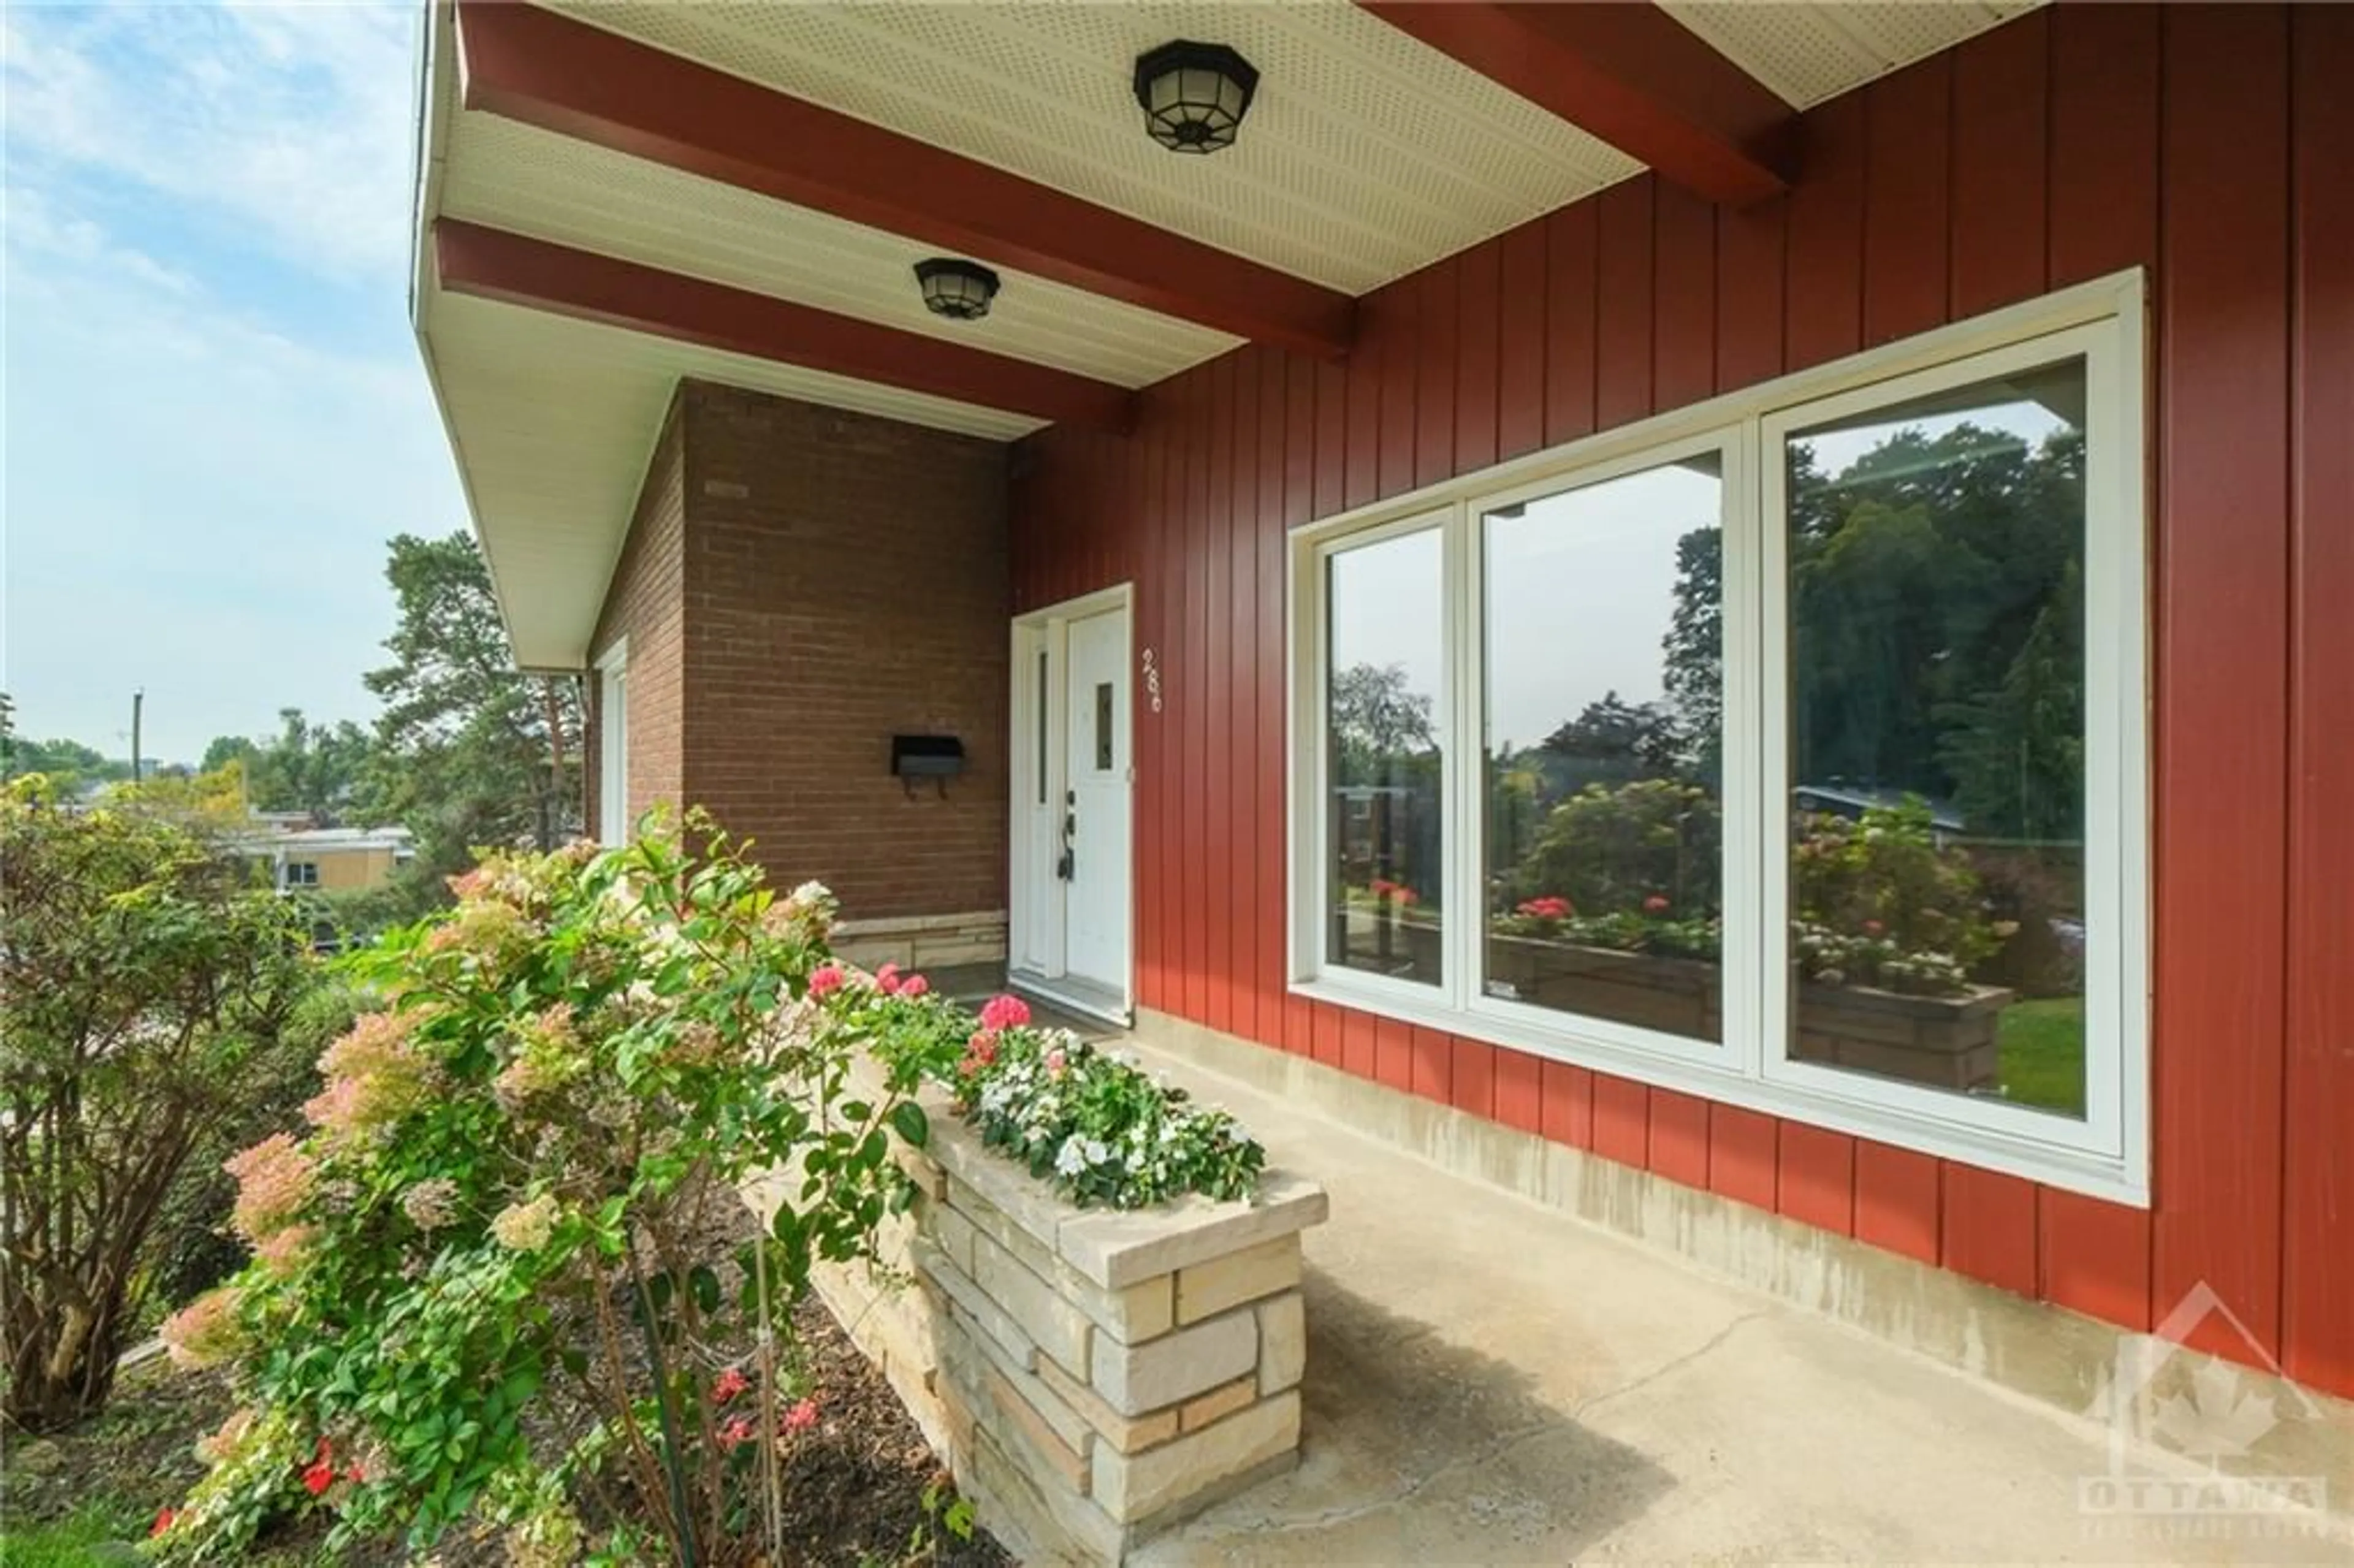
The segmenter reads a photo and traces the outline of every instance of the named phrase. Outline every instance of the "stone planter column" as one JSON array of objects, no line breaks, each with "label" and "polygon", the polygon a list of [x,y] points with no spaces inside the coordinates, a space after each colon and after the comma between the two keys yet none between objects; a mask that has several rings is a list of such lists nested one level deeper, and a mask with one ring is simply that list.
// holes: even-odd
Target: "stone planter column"
[{"label": "stone planter column", "polygon": [[1252,1202],[1217,1202],[1195,1197],[1134,1213],[1076,1208],[981,1142],[938,1096],[925,1097],[933,1133],[926,1153],[903,1157],[923,1192],[912,1216],[885,1237],[887,1259],[912,1277],[913,1288],[897,1288],[859,1266],[821,1266],[819,1291],[909,1404],[987,1526],[1022,1559],[1119,1563],[1140,1541],[1297,1462],[1306,1341],[1299,1235],[1329,1213],[1323,1189],[1291,1173],[1267,1171]]}]

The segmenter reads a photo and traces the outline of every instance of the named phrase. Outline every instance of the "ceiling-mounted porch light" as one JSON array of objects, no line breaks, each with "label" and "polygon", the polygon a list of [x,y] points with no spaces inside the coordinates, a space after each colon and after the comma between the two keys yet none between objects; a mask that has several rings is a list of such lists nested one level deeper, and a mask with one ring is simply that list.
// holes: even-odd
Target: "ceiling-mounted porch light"
[{"label": "ceiling-mounted porch light", "polygon": [[936,257],[917,262],[914,269],[926,306],[934,313],[960,320],[974,320],[985,316],[1001,284],[997,273],[971,260]]},{"label": "ceiling-mounted porch light", "polygon": [[1254,95],[1259,73],[1238,53],[1227,46],[1177,39],[1140,56],[1134,65],[1134,93],[1146,114],[1148,132],[1165,148],[1177,153],[1205,154],[1230,145]]}]

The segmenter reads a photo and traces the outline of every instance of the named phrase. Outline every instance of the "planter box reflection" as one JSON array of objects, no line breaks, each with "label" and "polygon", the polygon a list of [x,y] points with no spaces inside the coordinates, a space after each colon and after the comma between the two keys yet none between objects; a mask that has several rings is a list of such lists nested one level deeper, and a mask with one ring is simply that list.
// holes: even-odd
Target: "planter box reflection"
[{"label": "planter box reflection", "polygon": [[[2005,988],[1978,986],[1956,997],[1912,996],[1863,986],[1834,987],[1797,982],[1796,1058],[1958,1091],[1993,1091],[2000,1082],[1999,1035],[2002,1013],[2016,995]],[[1627,952],[1532,937],[1492,936],[1487,944],[1488,992],[1558,1012],[1712,1042],[1723,1039],[1722,974],[1719,965],[1701,959]]]}]

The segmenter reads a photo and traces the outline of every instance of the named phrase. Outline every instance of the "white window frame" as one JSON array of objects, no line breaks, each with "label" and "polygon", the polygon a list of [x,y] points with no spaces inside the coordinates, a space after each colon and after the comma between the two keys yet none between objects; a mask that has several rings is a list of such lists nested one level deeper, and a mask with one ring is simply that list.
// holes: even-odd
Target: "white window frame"
[{"label": "white window frame", "polygon": [[634,825],[629,814],[627,793],[627,736],[628,644],[626,636],[618,638],[593,664],[598,682],[599,784],[599,818],[596,835],[600,842],[609,846],[625,843],[632,838]]},{"label": "white window frame", "polygon": [[[2137,269],[1292,530],[1288,554],[1289,978],[1296,993],[2134,1205],[2149,1204],[2147,555],[2144,489],[2146,316],[2142,275]],[[1788,1058],[1787,814],[1759,810],[1756,802],[1788,798],[1787,568],[1781,440],[1789,431],[2052,361],[2081,356],[2086,366],[2086,1101],[2084,1119]],[[1481,514],[1659,466],[1714,448],[1724,465],[1724,1041],[1702,1042],[1484,995],[1484,793],[1466,786],[1484,762]],[[1329,792],[1325,788],[1325,561],[1336,551],[1435,524],[1446,539],[1445,633],[1451,662],[1441,720],[1445,961],[1438,987],[1361,973],[1324,962]]]},{"label": "white window frame", "polygon": [[[1430,531],[1438,534],[1444,565],[1439,597],[1440,631],[1450,675],[1455,673],[1461,613],[1447,586],[1459,576],[1454,556],[1461,543],[1452,525],[1457,508],[1420,512],[1363,529],[1350,530],[1310,545],[1316,599],[1310,633],[1314,642],[1306,672],[1314,694],[1301,712],[1310,715],[1312,778],[1320,781],[1330,743],[1329,709],[1323,698],[1331,647],[1322,587],[1334,556]],[[1461,887],[1460,844],[1461,792],[1455,760],[1458,755],[1459,680],[1450,680],[1435,703],[1434,728],[1440,753],[1442,978],[1437,986],[1334,966],[1325,972],[1347,976],[1346,984],[1408,1010],[1427,1005],[1432,997],[1444,997],[1451,1006],[1459,999],[1464,969],[1457,954],[1456,899]],[[1312,832],[1307,853],[1312,869],[1307,929],[1294,936],[1321,969],[1333,912],[1325,854],[1333,841],[1330,789],[1314,790]]]}]

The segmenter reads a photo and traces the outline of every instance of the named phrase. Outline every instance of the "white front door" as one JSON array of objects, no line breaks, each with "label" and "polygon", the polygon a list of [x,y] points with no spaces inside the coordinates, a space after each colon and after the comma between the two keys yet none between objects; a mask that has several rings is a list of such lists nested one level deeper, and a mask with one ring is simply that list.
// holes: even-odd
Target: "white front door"
[{"label": "white front door", "polygon": [[1129,613],[1124,594],[1115,591],[1017,621],[1014,641],[1014,792],[1012,965],[1016,980],[1094,1012],[1125,1015],[1129,1004],[1132,886],[1131,750]]},{"label": "white front door", "polygon": [[1131,846],[1126,611],[1115,609],[1068,622],[1066,637],[1065,808],[1063,862],[1065,887],[1065,970],[1067,975],[1125,995],[1129,976],[1129,862]]}]

